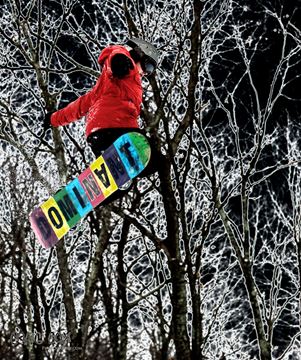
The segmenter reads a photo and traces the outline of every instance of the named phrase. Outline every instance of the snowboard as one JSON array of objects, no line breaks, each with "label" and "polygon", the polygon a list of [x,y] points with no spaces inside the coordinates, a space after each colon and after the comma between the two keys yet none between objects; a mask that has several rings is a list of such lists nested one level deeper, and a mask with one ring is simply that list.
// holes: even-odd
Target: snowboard
[{"label": "snowboard", "polygon": [[45,248],[51,248],[72,228],[93,209],[100,204],[117,190],[122,188],[126,183],[138,176],[147,165],[150,159],[151,151],[147,138],[143,135],[137,132],[130,132],[121,136],[107,149],[86,169],[76,178],[69,183],[46,201],[32,211],[29,218],[33,230],[40,244]]}]

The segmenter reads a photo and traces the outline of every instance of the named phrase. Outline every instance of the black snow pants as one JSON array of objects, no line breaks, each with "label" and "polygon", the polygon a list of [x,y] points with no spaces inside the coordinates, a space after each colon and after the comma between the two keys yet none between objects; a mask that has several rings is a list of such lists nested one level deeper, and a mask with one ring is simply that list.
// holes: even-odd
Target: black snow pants
[{"label": "black snow pants", "polygon": [[[98,157],[116,140],[122,135],[131,132],[138,132],[145,136],[144,130],[137,128],[110,128],[98,130],[92,133],[87,137],[87,141],[91,148],[95,156]],[[138,177],[140,178],[148,176],[156,172],[158,168],[159,159],[162,155],[158,153],[151,139],[147,138],[150,144],[151,150],[151,158],[146,168],[140,173]],[[100,204],[102,205],[106,205],[117,199],[118,199],[125,195],[125,193],[129,191],[131,187],[126,190],[117,190]]]}]

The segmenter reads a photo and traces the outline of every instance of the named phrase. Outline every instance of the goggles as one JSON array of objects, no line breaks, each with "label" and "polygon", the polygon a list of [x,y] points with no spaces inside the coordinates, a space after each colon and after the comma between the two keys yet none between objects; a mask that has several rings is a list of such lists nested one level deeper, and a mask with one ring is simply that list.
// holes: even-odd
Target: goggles
[{"label": "goggles", "polygon": [[151,60],[151,59],[146,56],[145,56],[140,60],[141,64],[141,67],[144,73],[148,76],[154,73],[155,69],[156,68],[154,64]]},{"label": "goggles", "polygon": [[145,55],[143,51],[138,47],[136,47],[131,49],[130,52],[132,58],[135,62],[139,62],[141,63],[141,67],[144,73],[148,76],[154,73],[156,66],[154,62],[149,56]]}]

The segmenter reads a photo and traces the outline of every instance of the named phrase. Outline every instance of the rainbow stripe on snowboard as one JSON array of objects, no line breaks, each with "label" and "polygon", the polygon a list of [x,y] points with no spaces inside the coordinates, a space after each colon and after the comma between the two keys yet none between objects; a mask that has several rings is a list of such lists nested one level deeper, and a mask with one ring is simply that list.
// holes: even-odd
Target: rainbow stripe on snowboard
[{"label": "rainbow stripe on snowboard", "polygon": [[119,188],[130,180],[136,177],[145,168],[149,161],[151,153],[150,147],[146,138],[140,133],[132,132],[123,135],[119,138],[79,176],[34,210],[30,215],[31,226],[42,246],[48,248],[53,246],[73,227],[94,208],[107,198]]}]

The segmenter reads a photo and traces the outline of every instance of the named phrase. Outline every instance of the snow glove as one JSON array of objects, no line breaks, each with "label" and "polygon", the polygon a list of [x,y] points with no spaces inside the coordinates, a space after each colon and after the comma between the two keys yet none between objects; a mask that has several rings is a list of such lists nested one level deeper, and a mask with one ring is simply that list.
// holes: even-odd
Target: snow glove
[{"label": "snow glove", "polygon": [[112,58],[111,63],[111,67],[113,75],[114,76],[120,79],[123,78],[131,72],[129,71],[134,69],[134,66],[130,58],[123,54],[117,54]]}]

